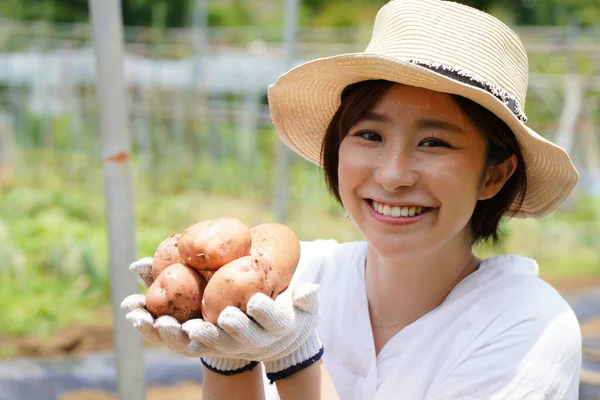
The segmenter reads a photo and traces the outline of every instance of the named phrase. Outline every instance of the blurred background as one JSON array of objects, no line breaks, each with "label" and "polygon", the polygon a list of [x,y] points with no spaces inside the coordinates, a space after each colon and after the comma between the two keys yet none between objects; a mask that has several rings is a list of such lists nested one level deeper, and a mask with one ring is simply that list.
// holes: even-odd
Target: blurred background
[{"label": "blurred background", "polygon": [[[294,55],[291,61],[284,45],[284,0],[121,0],[124,29],[124,67],[132,148],[137,255],[150,256],[163,238],[200,220],[221,215],[235,216],[250,225],[279,219],[295,229],[301,240],[332,237],[340,241],[360,239],[360,235],[329,196],[318,168],[290,153],[285,173],[277,166],[278,140],[271,124],[266,96],[267,87],[290,66],[315,58],[363,50],[369,40],[375,15],[385,0],[300,0],[296,16],[298,23]],[[87,0],[3,0],[0,4],[0,260],[0,359],[78,354],[112,349],[108,247],[104,197],[95,68],[88,4]],[[591,292],[600,280],[600,0],[474,0],[461,1],[497,16],[518,32],[529,54],[530,76],[526,110],[531,128],[568,150],[581,175],[577,188],[561,208],[543,220],[513,220],[505,224],[499,246],[478,248],[480,256],[514,252],[539,260],[541,276],[568,297]],[[586,336],[600,338],[599,302],[588,304],[583,329]]]}]

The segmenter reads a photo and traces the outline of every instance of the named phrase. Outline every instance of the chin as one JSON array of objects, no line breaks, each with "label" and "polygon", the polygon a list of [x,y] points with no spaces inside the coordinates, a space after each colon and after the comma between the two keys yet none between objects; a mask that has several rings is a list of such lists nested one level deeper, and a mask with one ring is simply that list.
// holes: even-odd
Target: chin
[{"label": "chin", "polygon": [[364,235],[371,249],[380,256],[392,258],[399,257],[406,257],[412,254],[417,255],[421,254],[431,248],[428,245],[428,241],[413,235],[408,236],[378,233],[374,235]]}]

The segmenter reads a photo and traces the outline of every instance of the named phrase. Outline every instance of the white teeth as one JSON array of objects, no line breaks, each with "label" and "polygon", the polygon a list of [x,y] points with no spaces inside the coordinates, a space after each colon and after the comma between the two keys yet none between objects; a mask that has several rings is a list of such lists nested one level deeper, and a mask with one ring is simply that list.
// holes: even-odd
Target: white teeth
[{"label": "white teeth", "polygon": [[391,206],[373,201],[373,206],[375,210],[379,213],[386,216],[399,217],[405,217],[418,215],[422,213],[425,209],[425,207],[419,206]]}]

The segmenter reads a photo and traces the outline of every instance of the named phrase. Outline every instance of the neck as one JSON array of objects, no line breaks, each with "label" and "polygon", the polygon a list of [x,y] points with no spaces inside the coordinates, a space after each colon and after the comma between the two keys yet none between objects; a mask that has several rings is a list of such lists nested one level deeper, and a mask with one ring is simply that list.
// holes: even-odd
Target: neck
[{"label": "neck", "polygon": [[367,252],[366,279],[366,288],[372,324],[375,327],[395,327],[400,329],[442,303],[446,296],[457,283],[477,268],[480,261],[473,255],[471,246],[468,242],[463,244],[449,243],[445,247],[407,254],[396,254],[392,256],[386,256],[376,253],[370,245]]}]

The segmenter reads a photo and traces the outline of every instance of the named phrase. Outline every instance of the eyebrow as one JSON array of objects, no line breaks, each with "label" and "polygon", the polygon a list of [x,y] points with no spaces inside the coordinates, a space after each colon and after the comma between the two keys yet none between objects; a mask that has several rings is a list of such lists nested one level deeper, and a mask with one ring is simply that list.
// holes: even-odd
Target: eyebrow
[{"label": "eyebrow", "polygon": [[421,130],[430,129],[439,129],[448,131],[453,133],[464,134],[464,130],[457,125],[450,122],[434,119],[422,119],[417,122],[417,128]]},{"label": "eyebrow", "polygon": [[[416,125],[417,129],[421,130],[432,129],[438,129],[445,130],[451,132],[460,134],[464,134],[464,130],[457,125],[450,122],[445,121],[436,119],[427,118],[423,119],[419,119]],[[387,123],[391,122],[390,118],[384,114],[371,111],[366,112],[361,121],[369,121]]]},{"label": "eyebrow", "polygon": [[361,121],[365,121],[384,122],[390,122],[390,118],[383,114],[372,111],[367,111],[363,117],[362,116]]}]

